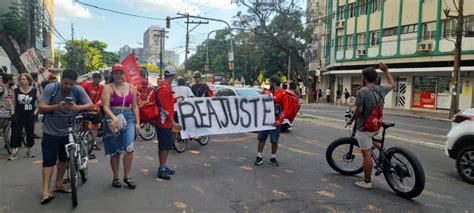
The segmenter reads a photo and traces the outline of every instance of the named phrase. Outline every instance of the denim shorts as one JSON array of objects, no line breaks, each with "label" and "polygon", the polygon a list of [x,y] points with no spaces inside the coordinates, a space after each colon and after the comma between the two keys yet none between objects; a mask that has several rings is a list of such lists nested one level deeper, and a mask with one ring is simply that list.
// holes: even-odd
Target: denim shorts
[{"label": "denim shorts", "polygon": [[[133,152],[134,150],[133,144],[135,139],[135,118],[132,109],[124,109],[123,114],[127,122],[126,127],[119,131],[119,134],[114,135],[111,131],[106,121],[103,125],[103,138],[105,154],[113,156],[119,154],[121,154],[126,151],[129,152]],[[118,115],[118,114],[122,113],[122,109],[111,109],[114,115]]]},{"label": "denim shorts", "polygon": [[278,144],[280,133],[280,125],[273,130],[268,130],[260,131],[257,138],[260,144],[261,143],[265,143],[269,135],[270,137],[270,142],[273,144]]},{"label": "denim shorts", "polygon": [[55,165],[56,165],[57,160],[61,161],[62,162],[66,162],[67,158],[66,149],[65,151],[65,146],[68,142],[68,136],[56,136],[45,133],[43,133],[42,141],[41,145],[42,149],[43,163],[42,162],[43,167],[51,167]]},{"label": "denim shorts", "polygon": [[158,141],[158,149],[161,150],[169,150],[173,149],[173,135],[172,128],[156,128],[156,132]]}]

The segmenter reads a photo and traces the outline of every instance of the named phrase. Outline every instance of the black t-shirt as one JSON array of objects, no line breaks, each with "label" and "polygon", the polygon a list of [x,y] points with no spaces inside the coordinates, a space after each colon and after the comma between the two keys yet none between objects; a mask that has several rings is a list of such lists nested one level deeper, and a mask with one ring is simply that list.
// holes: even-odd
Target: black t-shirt
[{"label": "black t-shirt", "polygon": [[32,88],[29,93],[24,93],[19,89],[21,88],[17,88],[14,90],[15,96],[15,114],[20,115],[22,115],[33,114],[36,109],[35,103],[37,100],[37,90],[36,88]]},{"label": "black t-shirt", "polygon": [[209,92],[209,86],[208,88],[207,84],[199,83],[201,84],[194,84],[191,88],[192,91],[196,98],[197,97],[207,97]]}]

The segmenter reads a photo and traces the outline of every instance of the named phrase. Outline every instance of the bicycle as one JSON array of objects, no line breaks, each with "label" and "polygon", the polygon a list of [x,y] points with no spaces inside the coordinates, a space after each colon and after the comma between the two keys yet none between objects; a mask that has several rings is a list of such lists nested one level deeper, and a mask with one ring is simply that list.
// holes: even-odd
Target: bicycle
[{"label": "bicycle", "polygon": [[[410,151],[405,148],[395,146],[384,150],[385,138],[385,133],[388,128],[395,126],[394,123],[384,122],[382,126],[382,138],[380,142],[380,148],[372,148],[378,150],[378,156],[372,151],[372,157],[375,163],[375,177],[383,173],[386,180],[392,190],[398,195],[408,199],[416,197],[421,194],[424,189],[425,183],[425,177],[423,168],[417,157]],[[357,129],[354,123],[350,137],[342,137],[332,142],[328,147],[326,153],[326,159],[330,167],[336,171],[344,175],[355,175],[363,172],[362,161],[362,154],[355,136]],[[352,116],[352,111],[348,109],[345,114],[346,120]],[[405,186],[405,183],[409,183],[409,186]],[[400,160],[404,157],[405,161]],[[410,178],[415,179],[410,181]]]},{"label": "bicycle", "polygon": [[146,123],[141,123],[139,134],[140,137],[144,140],[149,140],[153,139],[156,135],[156,129],[153,124],[153,123],[148,122]]},{"label": "bicycle", "polygon": [[208,144],[209,140],[209,135],[205,136],[202,136],[195,138],[182,139],[181,136],[180,131],[177,131],[174,127],[173,130],[173,145],[175,150],[179,153],[180,153],[184,152],[187,148],[188,142],[191,141],[196,141],[202,146],[204,146]]},{"label": "bicycle", "polygon": [[77,116],[68,116],[68,142],[65,146],[68,162],[68,173],[70,180],[73,207],[77,207],[78,203],[77,188],[77,184],[78,176],[81,176],[82,183],[86,183],[88,179],[88,151],[86,147],[90,144],[86,137],[78,136],[76,131],[73,128],[74,122],[81,123],[83,119],[82,115]]}]

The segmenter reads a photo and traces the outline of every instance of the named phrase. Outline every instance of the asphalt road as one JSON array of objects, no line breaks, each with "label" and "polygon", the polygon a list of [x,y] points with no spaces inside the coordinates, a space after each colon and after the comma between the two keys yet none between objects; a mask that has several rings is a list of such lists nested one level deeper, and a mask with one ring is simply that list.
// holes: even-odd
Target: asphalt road
[{"label": "asphalt road", "polygon": [[102,153],[98,153],[98,159],[90,162],[89,181],[85,184],[79,186],[79,206],[73,210],[69,194],[55,194],[56,198],[50,204],[43,206],[39,204],[41,183],[41,159],[39,146],[34,150],[38,157],[31,159],[24,158],[25,150],[21,150],[20,158],[13,162],[6,161],[5,151],[0,149],[0,212],[185,212],[381,212],[474,212],[472,197],[474,186],[461,181],[455,170],[454,161],[446,157],[441,150],[434,149],[408,144],[394,140],[388,141],[388,146],[402,146],[408,148],[417,155],[425,169],[426,185],[424,192],[418,198],[407,200],[399,197],[392,192],[382,176],[374,177],[374,188],[370,191],[353,186],[353,182],[361,179],[361,175],[350,177],[339,175],[328,166],[325,159],[325,151],[330,142],[339,137],[348,135],[347,131],[316,122],[299,120],[292,132],[282,134],[278,158],[281,163],[281,167],[275,167],[267,163],[269,159],[269,147],[265,149],[264,157],[265,163],[258,167],[253,165],[256,152],[256,134],[250,133],[211,137],[209,144],[203,147],[196,142],[189,144],[188,151],[180,154],[171,152],[168,164],[178,172],[171,181],[156,180],[156,169],[158,165],[156,141],[136,142],[136,153],[133,166],[133,174],[138,186],[136,190],[130,190],[124,187],[117,189],[111,187],[112,176],[108,161]]},{"label": "asphalt road", "polygon": [[[410,117],[384,114],[384,121],[390,122],[394,122],[396,124],[396,128],[406,130],[414,131],[431,134],[438,135],[446,136],[449,131],[451,127],[451,123],[447,121],[442,121]],[[344,109],[333,107],[326,105],[315,105],[311,106],[301,106],[300,112],[309,114],[314,115],[336,119],[344,120]]]}]

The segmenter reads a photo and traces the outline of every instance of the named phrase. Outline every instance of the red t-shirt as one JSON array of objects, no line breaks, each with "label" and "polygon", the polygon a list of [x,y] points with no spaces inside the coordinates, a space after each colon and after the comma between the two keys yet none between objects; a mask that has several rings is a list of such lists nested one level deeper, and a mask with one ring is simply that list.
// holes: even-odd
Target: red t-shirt
[{"label": "red t-shirt", "polygon": [[83,87],[86,92],[89,96],[92,102],[95,104],[101,100],[101,95],[105,85],[99,84],[98,87],[94,87],[94,85],[93,81],[85,81],[81,83],[80,86]]},{"label": "red t-shirt", "polygon": [[158,85],[158,89],[155,95],[159,95],[158,96],[159,103],[156,104],[160,107],[160,113],[157,123],[156,121],[156,126],[159,128],[172,128],[173,126],[174,112],[174,108],[175,98],[173,94],[172,87],[164,81],[160,81]]}]

